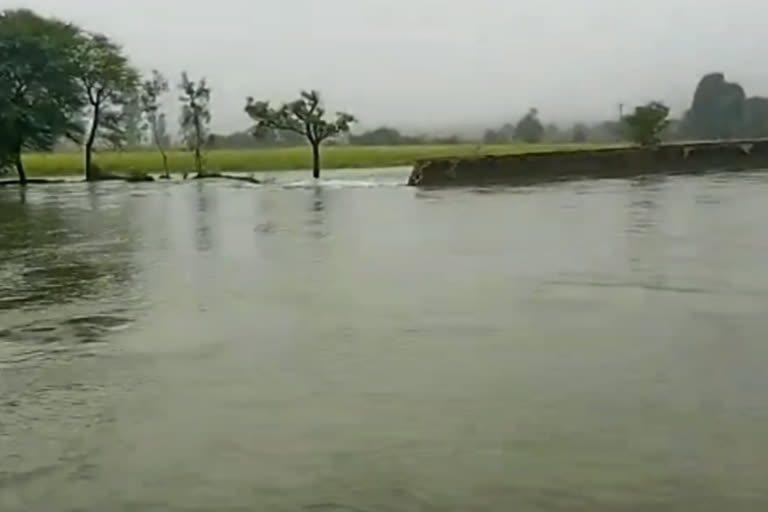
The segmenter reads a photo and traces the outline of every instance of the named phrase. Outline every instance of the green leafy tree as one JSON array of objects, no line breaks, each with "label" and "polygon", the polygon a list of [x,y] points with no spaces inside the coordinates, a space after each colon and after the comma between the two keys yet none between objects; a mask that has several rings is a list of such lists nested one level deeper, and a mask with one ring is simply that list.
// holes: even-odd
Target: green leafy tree
[{"label": "green leafy tree", "polygon": [[322,104],[319,91],[312,91],[302,91],[299,99],[285,104],[278,108],[272,108],[268,101],[255,101],[250,96],[247,100],[246,112],[256,123],[253,134],[257,137],[269,130],[282,130],[296,133],[306,138],[312,149],[313,163],[313,176],[316,180],[320,175],[320,148],[324,141],[339,135],[348,133],[351,125],[356,119],[350,114],[338,112],[334,120],[325,119],[326,112]]},{"label": "green leafy tree", "polygon": [[538,109],[533,108],[517,123],[515,130],[515,138],[523,141],[527,143],[537,143],[541,141],[545,131],[543,126],[538,117]]},{"label": "green leafy tree", "polygon": [[76,27],[58,20],[40,17],[28,9],[0,11],[0,168],[15,167],[21,184],[28,182],[21,155],[24,150],[50,150],[61,137],[77,138],[82,132],[78,114],[83,105],[78,85],[74,78],[77,65],[76,52],[80,30]]},{"label": "green leafy tree", "polygon": [[91,122],[85,144],[85,174],[87,180],[98,179],[98,174],[93,170],[92,159],[94,145],[99,137],[114,146],[121,146],[125,140],[125,130],[123,107],[135,94],[138,83],[138,73],[131,65],[119,46],[104,35],[98,34],[89,34],[82,39],[79,48],[79,65],[78,77],[90,109]]},{"label": "green leafy tree", "polygon": [[166,153],[167,144],[166,123],[165,114],[160,111],[161,97],[169,91],[169,85],[167,80],[157,70],[153,70],[152,77],[142,83],[140,98],[140,108],[143,115],[153,144],[155,145],[162,157],[164,174],[166,178],[170,177],[169,173],[167,151]]},{"label": "green leafy tree", "polygon": [[208,126],[211,120],[209,104],[210,100],[211,90],[207,85],[206,79],[202,78],[197,82],[190,79],[187,73],[183,71],[179,87],[181,94],[178,100],[182,103],[180,125],[183,138],[189,149],[194,152],[195,169],[199,174],[204,172],[204,163],[203,152],[208,136]]},{"label": "green leafy tree", "polygon": [[666,129],[669,124],[669,108],[661,102],[655,101],[642,106],[637,106],[632,114],[625,116],[623,120],[628,129],[629,135],[632,141],[643,146],[657,145],[660,141],[662,132]]}]

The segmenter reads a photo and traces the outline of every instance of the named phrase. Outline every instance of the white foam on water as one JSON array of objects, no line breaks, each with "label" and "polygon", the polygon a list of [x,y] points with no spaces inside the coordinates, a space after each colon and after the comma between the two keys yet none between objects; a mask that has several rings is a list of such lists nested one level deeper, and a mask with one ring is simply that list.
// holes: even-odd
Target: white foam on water
[{"label": "white foam on water", "polygon": [[403,186],[407,184],[401,180],[363,180],[341,179],[330,179],[317,181],[311,179],[279,184],[284,188],[292,189],[295,188],[304,189],[325,188],[329,189],[352,188],[369,188],[392,187]]}]

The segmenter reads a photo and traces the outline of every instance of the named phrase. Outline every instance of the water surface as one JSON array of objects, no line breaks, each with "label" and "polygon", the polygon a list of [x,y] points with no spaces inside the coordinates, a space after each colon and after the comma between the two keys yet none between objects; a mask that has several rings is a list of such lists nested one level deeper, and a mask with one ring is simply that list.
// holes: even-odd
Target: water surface
[{"label": "water surface", "polygon": [[586,181],[525,188],[418,190],[402,186],[407,175],[399,171],[357,173],[346,171],[315,185],[302,174],[282,174],[265,187],[239,183],[73,184],[0,190],[0,511],[322,511],[752,511],[768,509],[768,224],[765,220],[768,174],[739,174],[628,181]]}]

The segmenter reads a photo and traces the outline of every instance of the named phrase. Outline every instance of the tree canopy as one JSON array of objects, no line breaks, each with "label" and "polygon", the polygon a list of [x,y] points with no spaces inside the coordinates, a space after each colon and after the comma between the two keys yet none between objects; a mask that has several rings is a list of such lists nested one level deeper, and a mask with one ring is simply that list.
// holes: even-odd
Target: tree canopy
[{"label": "tree canopy", "polygon": [[4,166],[15,165],[21,183],[25,183],[26,179],[21,154],[23,150],[50,150],[61,136],[76,138],[82,133],[79,114],[83,106],[81,91],[75,78],[78,67],[77,52],[80,41],[80,31],[74,26],[54,19],[44,18],[26,9],[1,11],[0,16],[0,139],[0,160]]},{"label": "tree canopy", "polygon": [[658,144],[661,139],[661,134],[668,125],[669,108],[661,102],[655,101],[644,105],[636,107],[633,113],[624,117],[624,121],[628,129],[630,138],[634,142],[643,146]]},{"label": "tree canopy", "polygon": [[589,128],[583,123],[575,123],[572,129],[571,138],[572,142],[577,143],[585,143],[588,139],[588,134]]},{"label": "tree canopy", "polygon": [[541,141],[545,131],[543,126],[538,117],[538,109],[532,108],[518,123],[515,128],[515,138],[527,143],[537,143]]},{"label": "tree canopy", "polygon": [[377,145],[394,145],[403,144],[405,139],[400,132],[393,128],[383,126],[351,137],[351,142],[355,144],[376,146]]}]

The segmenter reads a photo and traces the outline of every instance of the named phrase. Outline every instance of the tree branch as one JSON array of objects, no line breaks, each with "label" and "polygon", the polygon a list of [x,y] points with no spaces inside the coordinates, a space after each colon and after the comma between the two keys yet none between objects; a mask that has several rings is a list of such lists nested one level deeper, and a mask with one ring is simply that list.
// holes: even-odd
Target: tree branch
[{"label": "tree branch", "polygon": [[313,115],[317,108],[320,102],[319,95],[315,94],[316,93],[311,93],[310,107],[308,113],[309,118]]},{"label": "tree branch", "polygon": [[313,145],[320,142],[320,141],[317,137],[316,129],[315,131],[316,126],[311,124],[307,121],[305,121],[306,136],[309,141]]},{"label": "tree branch", "polygon": [[101,90],[96,91],[96,95],[94,95],[94,91],[95,87],[93,84],[88,83],[86,86],[87,93],[89,101],[92,106],[96,106],[100,101],[100,96]]},{"label": "tree branch", "polygon": [[299,134],[304,136],[308,136],[308,134],[305,130],[295,126],[288,123],[284,123],[276,120],[263,120],[258,122],[266,127],[279,130],[283,130],[288,131]]}]

